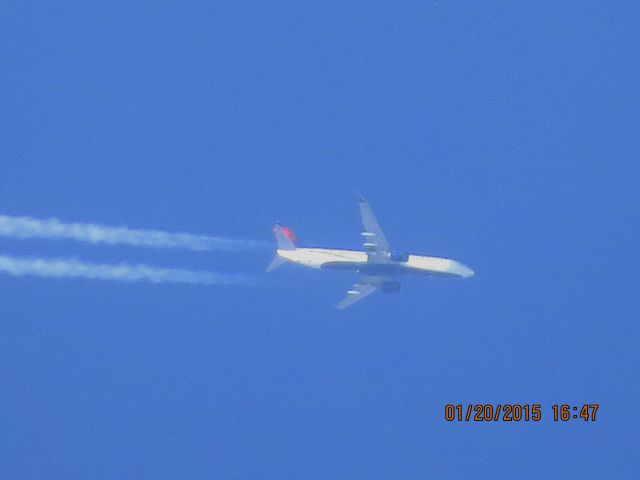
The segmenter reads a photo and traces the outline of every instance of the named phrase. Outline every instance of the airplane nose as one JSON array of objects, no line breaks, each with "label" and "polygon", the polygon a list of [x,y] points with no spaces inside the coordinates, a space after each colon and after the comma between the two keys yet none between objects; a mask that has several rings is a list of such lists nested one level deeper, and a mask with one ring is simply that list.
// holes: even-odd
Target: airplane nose
[{"label": "airplane nose", "polygon": [[464,278],[468,278],[473,276],[475,273],[472,269],[458,262],[455,262],[453,270],[453,273],[460,276]]}]

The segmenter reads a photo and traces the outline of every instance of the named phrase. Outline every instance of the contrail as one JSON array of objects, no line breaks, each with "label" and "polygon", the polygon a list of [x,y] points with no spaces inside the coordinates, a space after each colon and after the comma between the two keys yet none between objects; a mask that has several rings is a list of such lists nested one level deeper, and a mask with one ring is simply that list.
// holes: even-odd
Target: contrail
[{"label": "contrail", "polygon": [[131,229],[124,227],[111,227],[90,223],[65,223],[53,218],[42,220],[29,217],[0,215],[0,236],[19,238],[69,239],[91,243],[118,244],[147,247],[164,248],[176,248],[200,251],[216,250],[233,251],[241,251],[268,248],[268,243],[258,241],[234,239],[185,233],[176,233],[153,230]]},{"label": "contrail", "polygon": [[179,283],[209,285],[247,285],[255,283],[250,277],[236,275],[178,269],[158,268],[145,265],[113,264],[101,264],[87,263],[72,259],[65,259],[19,258],[0,254],[0,271],[13,276],[24,276],[29,275],[52,278],[78,278],[102,280],[110,280],[126,282],[136,282],[145,281],[153,283]]}]

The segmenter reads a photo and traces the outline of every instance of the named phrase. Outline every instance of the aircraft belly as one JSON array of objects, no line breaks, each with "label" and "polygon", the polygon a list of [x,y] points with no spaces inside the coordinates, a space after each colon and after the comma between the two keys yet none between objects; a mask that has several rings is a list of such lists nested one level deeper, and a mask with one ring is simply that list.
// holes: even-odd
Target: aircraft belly
[{"label": "aircraft belly", "polygon": [[400,273],[404,273],[402,265],[399,263],[369,263],[365,264],[362,264],[359,269],[360,272],[367,275],[384,276],[388,276],[395,275]]},{"label": "aircraft belly", "polygon": [[299,249],[288,251],[289,250],[278,251],[278,254],[291,262],[304,266],[317,269],[322,268],[345,268],[349,269],[365,260],[366,263],[366,253],[354,251],[342,250],[299,248]]},{"label": "aircraft belly", "polygon": [[359,270],[363,264],[358,262],[334,262],[330,261],[322,264],[320,268],[324,269],[339,270],[345,270],[350,271],[355,270]]},{"label": "aircraft belly", "polygon": [[342,250],[327,250],[320,253],[322,261],[321,268],[350,270],[357,269],[361,264],[366,263],[367,259],[366,253],[362,252]]}]

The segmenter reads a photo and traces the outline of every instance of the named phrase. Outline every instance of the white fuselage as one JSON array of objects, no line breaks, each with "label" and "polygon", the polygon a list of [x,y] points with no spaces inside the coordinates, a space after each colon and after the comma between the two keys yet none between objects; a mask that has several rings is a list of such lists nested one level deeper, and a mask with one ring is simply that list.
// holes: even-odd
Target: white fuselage
[{"label": "white fuselage", "polygon": [[416,255],[408,255],[405,261],[394,261],[388,253],[382,263],[369,263],[369,253],[362,251],[316,248],[297,248],[291,250],[277,249],[277,255],[287,261],[311,268],[319,269],[324,268],[353,270],[365,273],[370,269],[374,273],[388,273],[392,274],[403,273],[418,273],[438,275],[450,275],[466,278],[471,276],[475,273],[468,267],[454,260],[445,258]]}]

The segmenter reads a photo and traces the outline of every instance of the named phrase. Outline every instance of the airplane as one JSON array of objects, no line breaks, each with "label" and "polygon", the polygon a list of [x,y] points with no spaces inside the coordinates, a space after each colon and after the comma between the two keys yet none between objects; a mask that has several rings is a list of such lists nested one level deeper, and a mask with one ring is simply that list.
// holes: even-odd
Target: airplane
[{"label": "airplane", "polygon": [[318,248],[299,248],[295,246],[296,238],[289,228],[276,225],[274,229],[277,245],[275,257],[265,271],[270,272],[288,262],[311,268],[355,271],[359,276],[356,282],[347,292],[347,296],[335,306],[339,309],[345,309],[349,307],[379,290],[386,293],[392,293],[401,291],[401,283],[394,278],[399,275],[407,273],[458,277],[468,278],[474,275],[474,270],[452,259],[429,256],[395,253],[391,248],[368,202],[362,197],[358,203],[364,229],[361,234],[365,251]]}]

